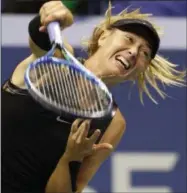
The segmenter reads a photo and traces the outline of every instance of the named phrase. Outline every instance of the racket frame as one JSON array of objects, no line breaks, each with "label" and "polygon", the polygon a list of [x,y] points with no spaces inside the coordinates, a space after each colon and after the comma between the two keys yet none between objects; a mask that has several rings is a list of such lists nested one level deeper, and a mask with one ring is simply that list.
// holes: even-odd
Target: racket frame
[{"label": "racket frame", "polygon": [[[93,118],[91,119],[104,117],[111,114],[113,107],[113,100],[112,95],[109,91],[107,87],[102,81],[102,80],[97,77],[75,58],[65,47],[62,40],[62,37],[59,24],[58,22],[53,22],[48,25],[48,32],[49,36],[52,46],[51,50],[44,56],[40,58],[39,58],[29,65],[27,69],[26,70],[24,78],[28,91],[33,98],[46,108],[55,112],[59,115],[71,115],[82,118]],[[30,80],[29,76],[29,72],[34,68],[41,64],[41,62],[48,60],[47,61],[51,60],[52,63],[56,65],[73,67],[74,69],[82,74],[91,81],[95,83],[93,84],[98,84],[101,89],[106,93],[108,97],[110,102],[108,107],[107,110],[91,113],[87,112],[83,115],[82,116],[80,112],[78,115],[72,112],[68,114],[67,110],[54,104],[50,103],[49,102],[44,96],[44,95],[37,90]],[[55,52],[56,49],[60,50],[64,56],[66,60],[54,57],[53,56]]]},{"label": "racket frame", "polygon": [[[54,111],[55,112],[59,115],[63,115],[65,114],[70,116],[71,115],[82,118],[90,118],[94,119],[95,118],[99,118],[104,117],[110,114],[112,110],[113,104],[112,100],[112,96],[110,92],[108,92],[108,90],[105,84],[99,79],[98,78],[96,79],[89,74],[87,74],[78,66],[66,60],[62,59],[57,59],[57,58],[46,55],[38,59],[31,64],[29,66],[26,70],[24,80],[25,78],[25,83],[27,87],[28,91],[33,98],[37,101],[43,106],[50,110]],[[66,109],[61,106],[61,107],[58,106],[53,103],[49,103],[48,99],[44,97],[44,95],[36,89],[36,88],[32,83],[29,77],[29,74],[31,70],[44,61],[46,61],[47,60],[53,62],[53,64],[61,66],[69,66],[73,67],[76,71],[78,71],[88,78],[91,81],[95,83],[93,84],[98,84],[101,89],[106,93],[109,98],[110,102],[107,112],[106,110],[92,113],[87,111],[85,112],[87,113],[79,111],[79,114],[75,114],[71,109],[71,113],[68,113]],[[53,52],[52,50],[49,52]]]}]

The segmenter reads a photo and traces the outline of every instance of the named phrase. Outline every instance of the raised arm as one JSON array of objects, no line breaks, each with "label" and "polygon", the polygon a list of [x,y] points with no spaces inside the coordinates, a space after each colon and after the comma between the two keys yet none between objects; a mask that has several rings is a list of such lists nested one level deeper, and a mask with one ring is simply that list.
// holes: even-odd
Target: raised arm
[{"label": "raised arm", "polygon": [[[46,27],[50,22],[58,20],[61,24],[61,28],[63,29],[70,26],[73,22],[73,16],[71,12],[65,6],[61,1],[51,1],[46,3],[42,6],[40,10],[39,15],[32,19],[29,24],[29,44],[32,54],[25,59],[21,62],[19,63],[15,69],[11,78],[12,83],[21,88],[24,88],[24,73],[28,65],[38,58],[46,54],[46,53],[49,49],[50,44],[49,41],[48,36],[46,32]],[[73,53],[73,48],[69,45],[67,41],[65,39],[65,45],[68,50],[72,53]]]}]

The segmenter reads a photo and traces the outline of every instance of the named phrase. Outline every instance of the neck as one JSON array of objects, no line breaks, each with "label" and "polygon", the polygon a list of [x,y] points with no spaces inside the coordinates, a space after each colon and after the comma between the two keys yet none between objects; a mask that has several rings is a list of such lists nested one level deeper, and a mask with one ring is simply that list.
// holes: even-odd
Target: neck
[{"label": "neck", "polygon": [[100,60],[98,59],[98,55],[93,55],[87,59],[84,64],[85,67],[98,77],[105,83],[108,88],[110,88],[114,86],[118,83],[122,81],[119,81],[119,77],[116,77],[116,75],[105,76],[102,74],[104,74],[100,64],[99,63]]},{"label": "neck", "polygon": [[96,75],[96,76],[100,77],[101,76],[101,72],[99,68],[99,62],[97,61],[99,61],[94,54],[93,56],[89,57],[85,62],[84,64],[86,68]]},{"label": "neck", "polygon": [[98,77],[102,79],[102,81],[108,86],[106,87],[111,87],[115,85],[114,81],[113,83],[113,78],[112,76],[108,77],[103,77],[102,74],[101,69],[99,67],[98,59],[94,56],[92,56],[86,60],[84,64],[84,66]]}]

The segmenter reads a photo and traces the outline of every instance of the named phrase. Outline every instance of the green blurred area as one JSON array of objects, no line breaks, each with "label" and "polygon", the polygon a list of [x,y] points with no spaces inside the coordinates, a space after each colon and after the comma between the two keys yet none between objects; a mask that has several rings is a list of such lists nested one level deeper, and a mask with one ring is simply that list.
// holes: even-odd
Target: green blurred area
[{"label": "green blurred area", "polygon": [[[0,0],[3,1],[3,5],[1,8],[2,13],[7,13],[22,14],[29,14],[38,13],[40,9],[43,4],[49,1],[50,0]],[[61,0],[64,5],[75,15],[83,16],[92,15],[99,15],[100,13],[100,2],[105,1],[103,0],[98,1],[94,0]]]},{"label": "green blurred area", "polygon": [[74,14],[81,15],[88,15],[89,10],[88,6],[89,8],[89,0],[61,0],[64,5]]},{"label": "green blurred area", "polygon": [[75,11],[79,2],[79,0],[61,0],[65,6],[71,10],[73,13]]}]

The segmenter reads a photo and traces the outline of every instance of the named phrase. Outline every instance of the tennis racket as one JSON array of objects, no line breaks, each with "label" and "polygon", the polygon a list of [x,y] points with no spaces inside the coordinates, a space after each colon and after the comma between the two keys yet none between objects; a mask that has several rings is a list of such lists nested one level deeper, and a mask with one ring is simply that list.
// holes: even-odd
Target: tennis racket
[{"label": "tennis racket", "polygon": [[[101,118],[111,114],[112,110],[113,104],[112,96],[105,84],[97,77],[91,72],[87,69],[66,49],[63,43],[59,22],[53,22],[48,25],[47,29],[52,47],[50,51],[44,56],[38,59],[29,65],[27,69],[24,77],[25,81],[28,91],[33,98],[46,108],[55,112],[59,115],[71,115],[82,118]],[[54,56],[54,52],[58,50],[65,59],[61,59]]]}]

